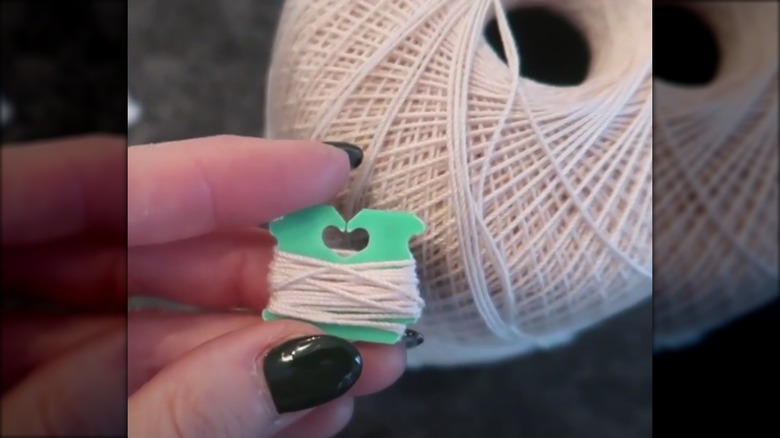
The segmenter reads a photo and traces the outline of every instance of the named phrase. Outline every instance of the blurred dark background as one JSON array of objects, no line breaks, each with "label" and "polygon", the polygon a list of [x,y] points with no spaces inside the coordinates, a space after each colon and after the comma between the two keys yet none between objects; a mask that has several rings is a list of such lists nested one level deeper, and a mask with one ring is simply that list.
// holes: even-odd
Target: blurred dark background
[{"label": "blurred dark background", "polygon": [[775,345],[775,339],[780,319],[777,301],[742,317],[715,331],[692,347],[680,350],[662,352],[653,359],[653,401],[656,433],[660,436],[683,435],[689,434],[698,436],[720,434],[736,436],[775,436],[780,432],[776,418],[776,403],[771,402],[778,384],[777,371],[780,367]]},{"label": "blurred dark background", "polygon": [[[650,437],[652,430],[651,388],[652,322],[650,303],[646,303],[582,335],[576,343],[555,351],[542,352],[501,363],[466,369],[409,372],[396,385],[384,393],[358,400],[354,420],[339,438],[452,438],[488,436],[494,438],[538,437]],[[129,87],[143,109],[142,120],[129,131],[131,145],[224,133],[262,136],[266,78],[281,0],[204,0],[196,2],[181,0],[133,0],[129,10]],[[535,9],[530,15],[518,16],[526,40],[556,45],[562,52],[551,59],[538,43],[520,48],[540,62],[525,63],[524,74],[554,84],[579,83],[587,73],[588,49],[580,34],[563,19]],[[485,34],[494,39],[495,27],[489,24]]]},{"label": "blurred dark background", "polygon": [[2,32],[0,39],[2,46],[2,78],[0,92],[13,105],[13,121],[2,129],[2,143],[7,143],[95,132],[126,134],[127,127],[124,117],[126,105],[126,87],[127,7],[122,1],[42,1],[2,0],[1,7]]}]

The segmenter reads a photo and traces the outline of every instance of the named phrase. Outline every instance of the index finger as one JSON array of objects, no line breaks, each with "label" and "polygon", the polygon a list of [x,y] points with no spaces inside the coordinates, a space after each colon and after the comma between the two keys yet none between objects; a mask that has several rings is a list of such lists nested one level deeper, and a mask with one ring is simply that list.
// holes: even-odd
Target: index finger
[{"label": "index finger", "polygon": [[128,156],[128,246],[134,246],[164,243],[202,235],[218,229],[260,225],[292,211],[328,201],[336,195],[347,182],[350,166],[350,156],[339,148],[315,141],[292,140],[284,141],[232,136],[211,137],[132,147]]}]

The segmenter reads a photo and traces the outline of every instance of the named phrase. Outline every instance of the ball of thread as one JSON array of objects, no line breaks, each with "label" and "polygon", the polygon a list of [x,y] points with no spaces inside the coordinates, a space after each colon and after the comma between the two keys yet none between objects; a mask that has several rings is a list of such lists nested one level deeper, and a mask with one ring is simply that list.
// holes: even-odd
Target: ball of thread
[{"label": "ball of thread", "polygon": [[654,240],[655,274],[653,289],[655,342],[658,348],[670,348],[690,345],[712,330],[778,297],[778,57],[778,4],[774,2],[687,3],[688,10],[703,20],[712,32],[719,48],[720,60],[714,80],[699,86],[683,85],[659,80],[655,85],[655,122],[654,190],[658,193],[654,207],[654,223],[658,230]]},{"label": "ball of thread", "polygon": [[[588,2],[542,1],[579,25],[591,48],[590,74],[577,86],[551,86],[520,76],[520,58],[506,16],[507,10],[529,2],[489,0],[287,0],[282,13],[269,72],[266,135],[273,138],[305,138],[348,141],[364,148],[365,160],[336,204],[346,217],[364,208],[412,211],[426,222],[428,231],[411,246],[418,263],[420,291],[427,305],[415,329],[425,334],[426,346],[409,352],[409,365],[447,366],[491,361],[562,343],[573,335],[649,297],[652,283],[651,2],[647,0]],[[484,38],[484,27],[494,17],[497,21],[507,61],[503,61]]]}]

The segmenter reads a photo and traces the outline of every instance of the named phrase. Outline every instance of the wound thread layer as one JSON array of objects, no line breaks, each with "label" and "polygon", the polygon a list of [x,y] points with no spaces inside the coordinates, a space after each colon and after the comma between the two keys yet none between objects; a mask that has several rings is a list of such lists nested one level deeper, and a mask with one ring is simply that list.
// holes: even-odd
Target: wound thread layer
[{"label": "wound thread layer", "polygon": [[[391,321],[420,318],[425,303],[419,295],[415,260],[408,260],[350,264],[333,263],[276,250],[271,266],[270,283],[272,292],[267,311],[279,315],[317,323],[345,325],[381,329],[402,335],[407,325]],[[335,251],[343,256],[349,256],[356,251]]]}]

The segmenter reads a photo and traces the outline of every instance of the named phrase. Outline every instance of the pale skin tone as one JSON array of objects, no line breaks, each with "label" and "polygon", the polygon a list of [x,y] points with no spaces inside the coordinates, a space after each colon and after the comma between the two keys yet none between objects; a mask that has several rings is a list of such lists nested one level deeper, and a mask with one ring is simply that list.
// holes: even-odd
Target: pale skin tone
[{"label": "pale skin tone", "polygon": [[[289,339],[321,332],[308,324],[286,321],[264,322],[256,315],[229,311],[239,306],[259,312],[268,300],[267,277],[274,239],[257,226],[296,209],[330,201],[347,183],[350,163],[343,151],[315,142],[285,142],[222,136],[127,148],[124,139],[94,136],[2,149],[2,204],[3,286],[85,311],[82,315],[54,316],[43,313],[15,313],[3,321],[3,361],[2,434],[128,434],[132,437],[330,437],[343,428],[351,417],[354,397],[375,393],[392,384],[404,371],[405,351],[402,346],[358,345],[365,363],[361,377],[345,396],[309,411],[278,416],[256,361],[269,349]],[[163,298],[211,309],[203,314],[176,314],[148,311],[126,314],[127,293]]]}]

